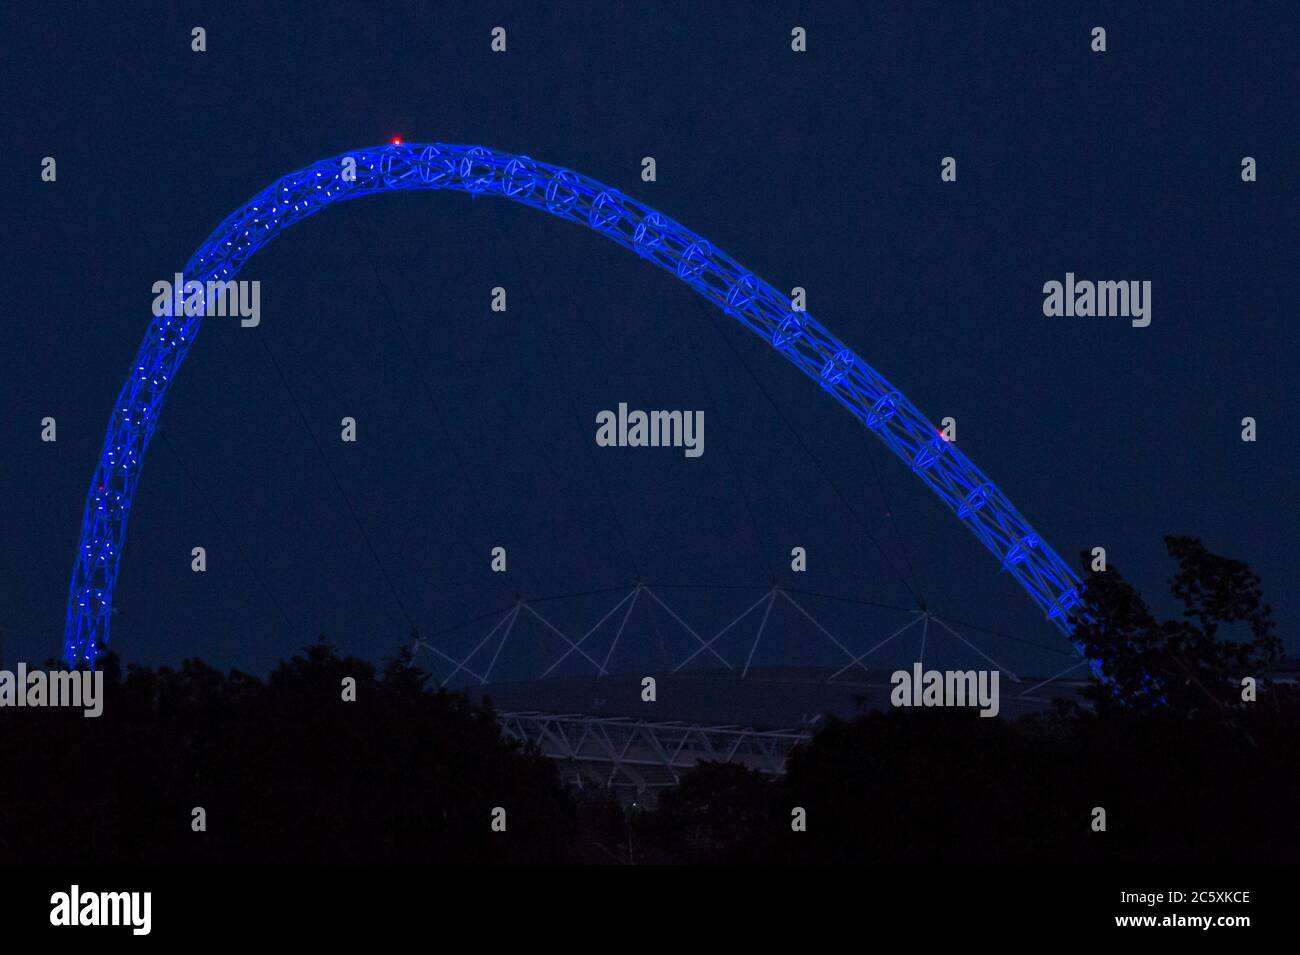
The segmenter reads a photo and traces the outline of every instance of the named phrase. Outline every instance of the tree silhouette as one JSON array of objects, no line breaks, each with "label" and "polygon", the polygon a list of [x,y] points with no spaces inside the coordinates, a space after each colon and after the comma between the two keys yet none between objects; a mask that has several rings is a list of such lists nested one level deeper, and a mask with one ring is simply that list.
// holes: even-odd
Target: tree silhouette
[{"label": "tree silhouette", "polygon": [[[103,657],[104,715],[86,720],[80,710],[0,709],[0,764],[14,770],[0,776],[0,861],[61,862],[537,863],[558,861],[567,854],[574,825],[574,806],[549,759],[504,737],[494,713],[461,695],[428,689],[428,677],[403,650],[378,674],[368,661],[341,656],[323,638],[275,668],[266,681],[235,671],[225,674],[197,660],[186,660],[179,669],[130,666],[124,673],[115,655]],[[507,831],[491,831],[491,812],[497,806],[507,810]],[[191,828],[193,808],[206,810],[207,831]],[[356,702],[342,700],[343,678],[356,680]]]},{"label": "tree silhouette", "polygon": [[[1171,594],[1183,604],[1181,619],[1158,621],[1141,595],[1113,566],[1105,571],[1091,571],[1085,582],[1081,609],[1075,619],[1075,635],[1091,659],[1100,661],[1101,678],[1095,678],[1084,694],[1100,710],[1119,707],[1138,712],[1160,710],[1191,718],[1231,718],[1243,710],[1242,680],[1257,676],[1281,657],[1282,646],[1274,631],[1271,607],[1264,603],[1260,580],[1245,563],[1210,553],[1197,538],[1165,537],[1166,550],[1179,566],[1170,584]],[[1231,626],[1243,639],[1229,639],[1222,634]]]},{"label": "tree silhouette", "polygon": [[[1088,577],[1075,633],[1090,657],[1105,664],[1085,695],[1095,706],[1081,706],[1072,698],[1048,712],[1015,720],[983,719],[966,710],[885,709],[847,722],[833,719],[790,756],[786,776],[769,782],[735,767],[702,765],[690,771],[640,828],[647,839],[682,861],[749,861],[825,864],[884,860],[948,864],[968,862],[1294,863],[1300,856],[1300,773],[1300,702],[1293,686],[1261,683],[1258,704],[1242,701],[1242,678],[1258,676],[1279,659],[1282,648],[1258,578],[1245,563],[1212,554],[1197,539],[1169,536],[1165,545],[1178,566],[1169,588],[1183,609],[1179,619],[1159,621],[1140,594],[1114,569]],[[1107,809],[1109,829],[1102,835],[1090,829],[1091,810],[1098,805]],[[807,829],[791,829],[793,808],[806,810]]]},{"label": "tree silhouette", "polygon": [[759,772],[737,764],[704,761],[686,773],[678,786],[661,793],[657,811],[638,821],[638,829],[649,839],[689,860],[719,858],[730,863],[758,861],[750,850],[753,835],[765,829],[771,812],[769,783]]}]

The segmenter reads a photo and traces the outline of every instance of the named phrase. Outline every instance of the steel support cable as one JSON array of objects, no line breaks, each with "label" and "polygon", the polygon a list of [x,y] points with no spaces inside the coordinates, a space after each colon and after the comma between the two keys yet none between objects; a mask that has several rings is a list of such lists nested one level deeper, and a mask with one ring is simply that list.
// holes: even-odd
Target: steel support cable
[{"label": "steel support cable", "polygon": [[634,588],[636,584],[610,587],[605,587],[538,597],[528,597],[528,603],[537,604],[557,600],[620,592],[626,593]]},{"label": "steel support cable", "polygon": [[[608,510],[626,557],[630,563],[636,580],[640,582],[641,570],[619,511],[618,505],[601,469],[595,466],[594,471],[607,502]],[[567,372],[567,365],[563,363],[550,335],[542,334],[542,339],[550,357],[550,367],[561,380],[563,396],[572,410],[577,427],[578,441],[583,442],[584,426],[577,404],[576,391],[573,387]],[[503,243],[515,265],[515,271],[528,308],[534,314],[540,316],[544,313],[524,265],[514,242],[508,241]],[[651,613],[651,627],[658,634],[657,625]],[[660,655],[666,659],[666,649]],[[662,636],[658,639],[662,647]]]},{"label": "steel support cable", "polygon": [[864,432],[859,432],[860,440],[867,453],[875,480],[890,523],[893,528],[897,544],[915,586],[924,601],[925,596],[918,577],[894,515],[894,510],[888,497],[872,450]]},{"label": "steel support cable", "polygon": [[[608,503],[609,513],[624,549],[625,555],[631,564],[635,578],[639,580],[641,573],[640,566],[619,513],[618,505],[601,469],[592,467]],[[561,379],[561,383],[576,423],[580,443],[585,429],[577,404],[576,393],[567,375],[567,366],[560,361],[560,356],[549,335],[543,334],[542,339],[550,355],[551,367]],[[514,261],[519,282],[530,309],[539,317],[544,312],[539,308],[540,300],[535,294],[526,269],[518,253],[514,242],[503,243]]]},{"label": "steel support cable", "polygon": [[659,589],[678,589],[687,590],[694,589],[727,590],[769,591],[773,585],[769,582],[764,584],[695,584],[662,582],[647,583],[647,586],[652,586]]},{"label": "steel support cable", "polygon": [[715,323],[710,322],[759,390],[808,457],[812,460],[836,495],[859,525],[861,529],[920,608],[925,606],[924,600],[901,572],[842,491],[826,467],[785,414],[770,393],[750,367],[723,329]]},{"label": "steel support cable", "polygon": [[[759,528],[743,469],[731,465],[730,469],[735,476],[736,482],[740,487],[745,508],[759,553],[761,563],[766,567],[770,580],[776,581],[775,565],[770,557],[776,550],[769,552],[764,546],[763,536]],[[718,403],[717,392],[713,386],[711,378],[701,359],[698,363],[700,367],[705,386],[716,407]],[[700,352],[696,351],[696,358],[700,359]],[[708,336],[697,336],[699,338]]]},{"label": "steel support cable", "polygon": [[1000,631],[962,621],[945,614],[935,614],[940,620],[1003,639],[1055,654],[1076,658],[1077,654],[1065,649],[1050,646],[1022,638]]},{"label": "steel support cable", "polygon": [[231,533],[213,504],[214,496],[206,492],[182,455],[167,434],[164,428],[159,427],[158,433],[179,464],[183,473],[205,504],[223,536],[234,541],[238,552],[248,571],[269,598],[291,633],[295,628],[282,604],[253,564],[241,538]]},{"label": "steel support cable", "polygon": [[[427,376],[420,371],[416,377],[435,418],[435,422],[446,438],[472,505],[482,523],[480,527],[488,527],[486,516],[488,512],[476,484],[470,479],[463,452],[446,420],[427,380]],[[381,276],[370,250],[370,243],[362,242],[364,255],[389,313],[388,327],[393,328],[402,339],[401,343],[407,355],[417,354],[401,323],[401,315],[392,298],[388,285]]]},{"label": "steel support cable", "polygon": [[[1069,651],[1013,636],[1004,632],[983,627],[958,620],[946,614],[934,614],[939,619],[993,636],[1056,654],[1074,657],[1078,655]],[[789,592],[805,596],[902,612],[914,612],[914,608],[906,608],[845,596],[792,588],[788,588]]]},{"label": "steel support cable", "polygon": [[262,334],[258,337],[271,362],[303,425],[309,435],[330,478],[346,505],[349,513],[376,566],[379,570],[403,616],[414,633],[418,633],[418,627],[408,610],[366,530],[352,501],[331,465],[316,434],[286,377],[280,364],[271,350],[266,335]]}]

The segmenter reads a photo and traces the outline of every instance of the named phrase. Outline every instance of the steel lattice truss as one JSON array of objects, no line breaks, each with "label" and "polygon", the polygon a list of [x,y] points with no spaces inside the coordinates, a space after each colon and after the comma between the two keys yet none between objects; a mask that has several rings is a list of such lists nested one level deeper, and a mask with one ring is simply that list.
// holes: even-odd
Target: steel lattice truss
[{"label": "steel lattice truss", "polygon": [[[225,220],[185,265],[184,279],[200,283],[231,281],[255,252],[286,228],[333,203],[372,194],[409,189],[446,189],[507,198],[593,229],[671,273],[768,342],[864,424],[931,489],[995,556],[1062,632],[1072,633],[1071,612],[1079,603],[1079,579],[983,473],[953,445],[896,388],[807,313],[792,311],[787,297],[687,228],[616,190],[568,170],[479,146],[396,144],[364,149],[315,163],[272,184]],[[130,509],[144,455],[156,427],[164,396],[200,329],[201,314],[155,317],[115,405],[89,493],[71,584],[65,630],[65,654],[70,662],[93,661],[107,642],[113,594]],[[349,161],[355,162],[355,178],[348,179]]]},{"label": "steel lattice truss", "polygon": [[[531,679],[545,680],[570,659],[597,679],[616,673],[613,661],[638,604],[656,606],[696,643],[669,671],[675,675],[697,660],[735,673],[742,679],[749,674],[778,602],[794,611],[839,652],[845,662],[826,679],[832,683],[845,676],[859,679],[869,673],[865,660],[902,635],[916,628],[921,637],[921,660],[923,664],[926,640],[933,624],[936,637],[941,629],[1018,684],[1022,678],[970,641],[941,616],[927,610],[903,611],[907,621],[864,651],[856,653],[796,597],[818,596],[773,585],[732,619],[706,638],[707,628],[693,625],[661,596],[657,587],[638,580],[580,635],[566,632],[534,605],[561,598],[518,599],[511,608],[474,618],[477,623],[495,616],[495,623],[458,659],[431,638],[416,638],[411,651],[427,651],[452,668],[439,678],[441,688],[469,680],[480,685],[489,684],[517,626],[525,614],[567,647]],[[720,641],[730,634],[749,646],[743,661],[730,659],[722,653]],[[595,649],[601,631],[613,635],[603,653]],[[1073,664],[1057,677],[1083,666],[1086,660],[1072,658]],[[751,641],[744,621],[757,622]]]},{"label": "steel lattice truss", "polygon": [[531,711],[500,714],[498,718],[507,737],[536,744],[544,755],[565,765],[579,786],[589,783],[615,789],[629,788],[638,793],[678,785],[682,774],[701,761],[736,763],[773,777],[783,774],[791,750],[812,738],[811,732],[796,730],[761,731],[739,726],[711,726],[674,721],[656,722],[623,718],[597,718],[577,714],[559,715]]}]

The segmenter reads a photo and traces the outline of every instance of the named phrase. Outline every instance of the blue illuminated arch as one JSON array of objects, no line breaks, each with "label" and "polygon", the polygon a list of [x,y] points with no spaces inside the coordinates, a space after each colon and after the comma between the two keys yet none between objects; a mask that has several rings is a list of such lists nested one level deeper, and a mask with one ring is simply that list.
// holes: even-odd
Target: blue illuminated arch
[{"label": "blue illuminated arch", "polygon": [[[251,256],[284,229],[337,201],[403,189],[444,189],[504,197],[586,226],[670,272],[767,341],[863,423],[930,488],[987,547],[1061,631],[1071,634],[1071,612],[1079,602],[1079,579],[979,469],[935,428],[899,391],[808,314],[792,312],[787,297],[680,224],[609,187],[568,170],[478,146],[390,144],[324,160],[278,180],[227,218],[187,262],[183,277],[202,283],[232,280]],[[202,317],[162,316],[153,319],[114,409],[88,496],[70,591],[65,630],[65,655],[70,663],[93,662],[107,643],[113,592],[129,513],[145,452],[156,427],[163,399],[198,332]]]}]

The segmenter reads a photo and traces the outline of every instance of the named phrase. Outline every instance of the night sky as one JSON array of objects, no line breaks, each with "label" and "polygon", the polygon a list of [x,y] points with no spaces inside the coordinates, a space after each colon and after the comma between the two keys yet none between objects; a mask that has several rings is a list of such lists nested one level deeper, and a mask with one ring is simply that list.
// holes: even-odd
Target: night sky
[{"label": "night sky", "polygon": [[[151,284],[171,277],[227,214],[279,176],[322,158],[390,140],[482,144],[576,169],[666,212],[780,288],[806,287],[810,311],[936,420],[955,417],[960,446],[1067,560],[1096,545],[1165,612],[1165,534],[1190,534],[1258,571],[1293,655],[1297,595],[1294,392],[1300,30],[1284,4],[912,4],[900,13],[852,3],[589,3],[366,6],[224,4],[5,7],[6,329],[0,351],[5,661],[39,662],[60,652],[68,583],[84,499],[113,403],[150,319]],[[499,199],[420,191],[342,203],[294,227],[258,254],[239,278],[262,282],[261,326],[210,317],[169,394],[135,500],[116,596],[111,646],[129,661],[176,664],[187,655],[260,674],[324,630],[344,650],[382,662],[408,637],[407,613],[426,634],[529,597],[650,582],[752,586],[755,590],[663,590],[698,627],[716,630],[761,594],[767,580],[907,608],[918,591],[937,612],[1060,651],[1066,644],[975,538],[873,437],[762,342],[674,279],[593,233]],[[594,415],[623,401],[638,409],[704,409],[706,453],[596,447]],[[1122,318],[1045,318],[1042,285],[1069,272],[1090,280],[1150,280],[1152,325],[1137,330]],[[691,647],[660,620],[632,627],[624,668],[665,664]],[[831,628],[859,652],[905,622],[905,613],[838,607]],[[826,647],[790,618],[762,648],[766,662],[822,662]],[[1010,665],[1048,673],[1070,659],[987,634],[979,644]],[[556,624],[582,631],[618,597],[599,595],[556,605]],[[314,433],[380,559],[381,571],[315,447]],[[501,673],[544,649],[534,629]],[[510,573],[490,573],[488,551],[508,547]],[[809,573],[789,573],[792,546],[808,548]],[[358,443],[338,440],[343,415],[358,419]],[[190,549],[207,547],[209,572],[190,572]],[[808,29],[808,53],[790,52],[791,27]],[[940,182],[941,157],[957,158],[958,182]],[[491,28],[508,30],[508,53],[490,52]],[[491,287],[507,288],[508,312],[489,310]],[[58,182],[40,182],[40,159],[57,158]],[[58,442],[40,442],[40,420],[57,418]],[[1107,28],[1108,52],[1090,51],[1090,29]],[[1240,181],[1242,156],[1258,160],[1258,182]],[[656,157],[658,182],[641,182],[641,157]],[[207,29],[207,53],[190,51],[191,27]],[[1239,439],[1245,415],[1258,419],[1258,442]],[[487,629],[449,635],[463,647]]]}]

